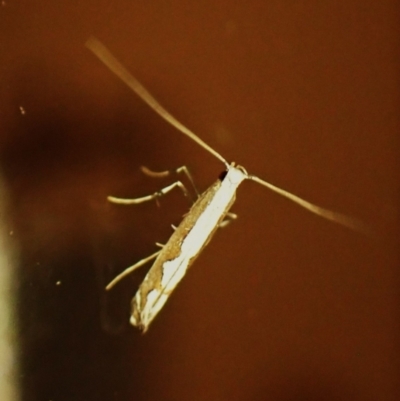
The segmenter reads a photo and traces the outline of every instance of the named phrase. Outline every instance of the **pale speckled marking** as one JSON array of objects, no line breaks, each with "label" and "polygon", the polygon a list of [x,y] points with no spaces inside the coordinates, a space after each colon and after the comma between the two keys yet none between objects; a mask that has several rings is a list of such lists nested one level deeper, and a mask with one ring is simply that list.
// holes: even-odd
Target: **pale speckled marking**
[{"label": "pale speckled marking", "polygon": [[[219,185],[211,186],[214,190],[208,192],[210,200],[205,206],[201,203],[201,212],[193,221],[190,212],[179,226],[163,250],[168,253],[169,248],[174,249],[175,241],[180,241],[173,258],[169,258],[161,252],[135,295],[132,307],[134,325],[140,327],[145,331],[164,305],[170,295],[184,276],[190,266],[210,239],[230,208],[235,198],[235,193],[238,186],[248,176],[239,168],[230,166],[226,175]],[[180,230],[188,230],[185,235],[180,235]],[[156,274],[157,282],[151,279]],[[178,230],[177,240],[173,238]],[[196,203],[192,209],[196,210]]]}]

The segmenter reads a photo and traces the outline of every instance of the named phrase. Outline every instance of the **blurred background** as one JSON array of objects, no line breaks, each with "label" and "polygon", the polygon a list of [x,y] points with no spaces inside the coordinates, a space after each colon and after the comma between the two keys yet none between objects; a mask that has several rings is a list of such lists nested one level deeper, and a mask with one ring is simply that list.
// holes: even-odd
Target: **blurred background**
[{"label": "blurred background", "polygon": [[[0,321],[1,399],[30,401],[159,400],[263,400],[278,401],[301,400],[400,400],[398,227],[399,193],[398,167],[399,93],[399,7],[396,1],[225,1],[79,1],[3,0],[0,6],[0,122],[1,228]],[[233,210],[240,218],[215,236],[144,336],[128,324],[130,301],[148,268],[142,268],[106,294],[103,287],[121,270],[156,251],[155,241],[165,243],[189,205],[178,190],[156,203],[127,207],[108,204],[105,196],[138,197],[152,192],[176,179],[154,180],[140,174],[141,164],[157,171],[188,165],[200,189],[205,190],[223,170],[221,163],[159,118],[83,45],[91,35],[100,39],[170,112],[230,161],[238,162],[250,172],[315,203],[360,219],[372,227],[376,236],[369,238],[321,219],[250,181],[241,185]]]}]

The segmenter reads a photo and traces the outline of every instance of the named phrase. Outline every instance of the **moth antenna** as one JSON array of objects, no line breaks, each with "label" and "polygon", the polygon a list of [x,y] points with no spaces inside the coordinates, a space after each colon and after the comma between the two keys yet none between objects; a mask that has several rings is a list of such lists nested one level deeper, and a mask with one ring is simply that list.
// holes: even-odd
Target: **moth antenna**
[{"label": "moth antenna", "polygon": [[227,166],[229,165],[225,159],[217,152],[190,130],[180,122],[165,109],[147,90],[137,79],[132,76],[129,72],[112,54],[100,41],[93,37],[90,37],[85,44],[87,48],[91,50],[102,62],[130,88],[149,106],[161,117],[182,133],[190,138],[222,162]]},{"label": "moth antenna", "polygon": [[369,227],[366,226],[366,224],[358,220],[337,212],[332,211],[321,207],[311,203],[295,195],[255,176],[249,174],[248,179],[249,179],[258,183],[268,188],[274,192],[282,196],[287,198],[313,213],[322,217],[328,220],[335,222],[348,228],[354,231],[356,231],[368,236],[373,236],[373,234]]}]

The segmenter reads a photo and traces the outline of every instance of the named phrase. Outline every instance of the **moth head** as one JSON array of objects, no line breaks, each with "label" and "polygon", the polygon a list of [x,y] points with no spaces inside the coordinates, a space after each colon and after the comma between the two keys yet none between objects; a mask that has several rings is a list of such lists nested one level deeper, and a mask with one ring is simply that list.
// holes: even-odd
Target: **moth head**
[{"label": "moth head", "polygon": [[239,185],[241,182],[249,177],[247,171],[241,166],[235,166],[235,163],[231,163],[225,173],[225,175],[224,179],[228,179],[233,185]]}]

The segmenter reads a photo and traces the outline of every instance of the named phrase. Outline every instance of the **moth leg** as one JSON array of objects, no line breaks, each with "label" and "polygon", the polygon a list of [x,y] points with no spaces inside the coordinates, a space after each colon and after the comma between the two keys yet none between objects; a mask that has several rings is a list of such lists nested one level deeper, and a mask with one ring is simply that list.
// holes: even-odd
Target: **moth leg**
[{"label": "moth leg", "polygon": [[144,174],[154,178],[163,178],[168,176],[172,173],[170,172],[176,172],[174,173],[179,174],[183,173],[187,178],[191,184],[195,193],[196,193],[196,197],[199,197],[199,192],[194,182],[194,180],[189,170],[186,166],[182,166],[174,170],[169,170],[161,172],[155,172],[144,166],[143,167],[142,165],[141,170]]},{"label": "moth leg", "polygon": [[189,192],[181,181],[176,181],[176,182],[150,195],[138,198],[130,199],[119,198],[111,196],[107,197],[108,201],[112,203],[121,204],[125,205],[138,204],[156,199],[157,199],[165,195],[171,191],[176,187],[180,188],[186,197],[190,197]]},{"label": "moth leg", "polygon": [[110,290],[117,283],[122,279],[137,269],[158,256],[161,251],[161,249],[153,254],[139,261],[135,264],[131,266],[126,269],[121,273],[114,278],[106,287],[106,290]]},{"label": "moth leg", "polygon": [[228,212],[225,217],[223,221],[220,223],[219,224],[219,228],[223,228],[229,225],[232,221],[237,219],[237,214],[229,212]]},{"label": "moth leg", "polygon": [[192,186],[196,194],[196,197],[199,197],[199,192],[196,186],[193,178],[189,170],[186,166],[182,166],[175,170],[177,174],[184,173],[188,179]]}]

